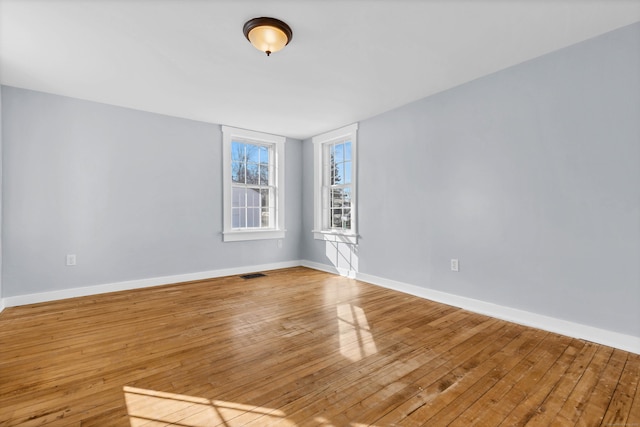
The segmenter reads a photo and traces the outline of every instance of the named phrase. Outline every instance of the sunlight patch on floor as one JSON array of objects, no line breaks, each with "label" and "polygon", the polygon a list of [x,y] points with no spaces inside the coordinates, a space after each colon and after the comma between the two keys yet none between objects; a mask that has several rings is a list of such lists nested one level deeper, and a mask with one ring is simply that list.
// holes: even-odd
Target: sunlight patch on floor
[{"label": "sunlight patch on floor", "polygon": [[377,348],[364,310],[360,307],[354,306],[350,304],[341,304],[337,306],[337,312],[341,354],[349,359],[353,361],[358,361],[363,358],[377,353]]},{"label": "sunlight patch on floor", "polygon": [[145,427],[173,425],[187,427],[213,426],[220,425],[229,427],[243,425],[247,422],[245,418],[234,420],[242,415],[250,414],[255,418],[261,417],[265,424],[276,422],[283,426],[295,426],[294,422],[288,422],[284,413],[278,410],[218,400],[211,400],[203,398],[124,386],[125,399],[131,427]]}]

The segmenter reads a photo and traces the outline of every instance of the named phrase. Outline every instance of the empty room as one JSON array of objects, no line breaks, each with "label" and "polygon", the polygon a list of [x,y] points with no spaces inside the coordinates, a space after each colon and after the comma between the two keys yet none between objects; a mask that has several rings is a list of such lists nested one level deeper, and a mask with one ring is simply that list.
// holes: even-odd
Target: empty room
[{"label": "empty room", "polygon": [[376,426],[640,426],[640,2],[636,0],[328,0],[157,0],[0,0],[0,272],[0,426]]}]

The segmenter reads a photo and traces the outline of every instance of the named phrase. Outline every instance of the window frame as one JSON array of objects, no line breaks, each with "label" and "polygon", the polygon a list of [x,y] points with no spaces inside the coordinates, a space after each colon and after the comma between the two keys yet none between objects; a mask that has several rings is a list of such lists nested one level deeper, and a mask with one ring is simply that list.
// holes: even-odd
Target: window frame
[{"label": "window frame", "polygon": [[[221,126],[223,137],[223,242],[271,239],[281,239],[285,237],[285,199],[284,152],[286,137],[279,136],[227,126]],[[275,219],[271,228],[233,228],[232,223],[233,212],[232,193],[233,184],[232,175],[232,145],[233,141],[264,146],[268,146],[271,154],[269,166],[276,170],[272,173],[275,178],[274,192],[275,204]]]},{"label": "window frame", "polygon": [[[312,138],[314,149],[314,227],[312,231],[315,239],[356,244],[358,239],[357,228],[357,136],[358,124],[354,123],[336,130],[319,135]],[[350,186],[351,194],[351,229],[343,231],[328,227],[327,223],[328,219],[325,213],[326,208],[323,201],[331,169],[325,166],[329,163],[326,146],[344,141],[351,141],[351,182]]]}]

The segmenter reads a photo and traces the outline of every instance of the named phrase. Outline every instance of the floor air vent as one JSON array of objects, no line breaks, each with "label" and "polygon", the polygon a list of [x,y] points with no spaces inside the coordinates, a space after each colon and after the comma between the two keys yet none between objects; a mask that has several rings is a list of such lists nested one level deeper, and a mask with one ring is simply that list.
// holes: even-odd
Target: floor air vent
[{"label": "floor air vent", "polygon": [[253,273],[251,274],[241,275],[240,277],[244,279],[252,279],[261,277],[265,277],[266,275],[262,273]]}]

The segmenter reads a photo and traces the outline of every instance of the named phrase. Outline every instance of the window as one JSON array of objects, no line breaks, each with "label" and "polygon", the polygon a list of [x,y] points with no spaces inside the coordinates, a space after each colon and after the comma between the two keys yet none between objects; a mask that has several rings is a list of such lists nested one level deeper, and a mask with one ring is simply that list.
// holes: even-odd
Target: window
[{"label": "window", "polygon": [[317,239],[357,243],[356,222],[356,140],[357,124],[348,126],[313,138],[314,151],[314,237]]},{"label": "window", "polygon": [[223,241],[233,241],[283,238],[285,233],[284,226],[284,148],[285,138],[252,131],[223,126],[223,144],[224,222]]}]

